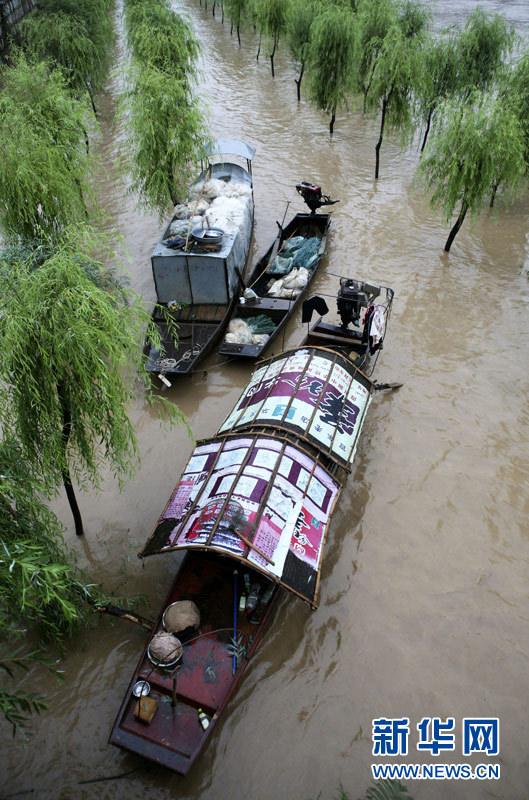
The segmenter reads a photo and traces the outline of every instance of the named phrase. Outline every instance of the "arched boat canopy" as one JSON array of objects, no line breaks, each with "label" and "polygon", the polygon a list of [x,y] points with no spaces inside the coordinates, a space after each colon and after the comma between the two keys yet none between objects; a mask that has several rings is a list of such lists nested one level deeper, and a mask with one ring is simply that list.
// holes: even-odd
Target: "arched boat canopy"
[{"label": "arched boat canopy", "polygon": [[140,557],[181,549],[195,548],[215,551],[247,564],[301,597],[315,608],[324,546],[330,521],[340,489],[340,484],[322,465],[302,448],[279,436],[256,435],[217,437],[198,443],[179,481],[143,550],[139,553]]},{"label": "arched boat canopy", "polygon": [[366,412],[370,402],[374,384],[347,357],[322,347],[306,347],[281,353],[260,363],[234,409],[219,429],[218,434],[244,430],[256,426],[277,429],[299,436],[342,467],[350,471]]},{"label": "arched boat canopy", "polygon": [[239,156],[245,158],[249,161],[252,161],[256,151],[254,147],[240,140],[234,139],[220,139],[206,145],[205,152],[208,157],[215,155],[222,155],[226,154]]}]

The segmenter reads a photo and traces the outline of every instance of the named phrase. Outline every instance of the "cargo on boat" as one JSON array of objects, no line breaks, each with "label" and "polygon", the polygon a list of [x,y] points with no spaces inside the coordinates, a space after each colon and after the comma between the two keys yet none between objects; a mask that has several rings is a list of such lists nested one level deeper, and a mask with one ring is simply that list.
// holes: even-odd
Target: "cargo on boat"
[{"label": "cargo on boat", "polygon": [[[159,351],[146,343],[147,370],[162,377],[188,373],[215,347],[226,326],[241,288],[250,247],[254,215],[252,165],[255,149],[246,143],[233,139],[216,141],[207,151],[207,163],[190,190],[188,199],[174,209],[173,216],[152,253],[151,262],[158,304],[153,316],[162,338],[163,350]],[[235,156],[245,160],[245,166],[228,160],[226,156]],[[175,346],[174,325],[178,336]]]},{"label": "cargo on boat", "polygon": [[[344,346],[347,336],[326,334],[325,347],[308,345],[287,351],[259,364],[243,394],[214,437],[199,441],[139,557],[184,550],[185,556],[130,682],[109,739],[111,743],[185,775],[200,753],[273,618],[281,592],[288,591],[317,608],[323,554],[331,520],[341,489],[340,473],[349,472],[367,411],[377,385],[354,363],[366,348]],[[364,325],[371,325],[370,297],[385,298],[377,310],[387,323],[393,292],[370,284],[355,284],[357,293],[346,317],[365,310]],[[183,619],[168,629],[168,616],[184,604],[196,610],[190,625]],[[168,649],[163,657],[154,648],[162,642]],[[368,330],[367,352],[376,346]],[[377,345],[379,351],[385,334],[385,325]]]},{"label": "cargo on boat", "polygon": [[337,203],[321,193],[321,188],[303,181],[295,187],[311,210],[311,214],[299,213],[284,227],[278,223],[278,235],[266,253],[252,270],[247,282],[247,289],[238,302],[220,348],[220,354],[229,357],[257,360],[282,331],[304,298],[316,274],[326,250],[328,232],[331,220],[331,213],[315,213],[321,207]]}]

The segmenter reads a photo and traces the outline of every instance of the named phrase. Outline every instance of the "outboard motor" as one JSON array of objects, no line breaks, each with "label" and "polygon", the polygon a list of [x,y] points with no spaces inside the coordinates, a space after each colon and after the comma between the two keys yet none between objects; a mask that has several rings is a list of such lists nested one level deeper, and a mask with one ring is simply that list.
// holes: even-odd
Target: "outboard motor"
[{"label": "outboard motor", "polygon": [[334,204],[340,201],[332,201],[329,196],[323,194],[320,186],[312,184],[308,182],[303,181],[296,185],[296,189],[310,209],[311,213],[314,214],[320,207]]},{"label": "outboard motor", "polygon": [[367,308],[379,293],[381,288],[364,282],[358,282],[352,279],[340,278],[340,289],[337,298],[337,309],[342,322],[341,325],[344,329],[351,323],[359,328],[360,315],[362,307]]}]

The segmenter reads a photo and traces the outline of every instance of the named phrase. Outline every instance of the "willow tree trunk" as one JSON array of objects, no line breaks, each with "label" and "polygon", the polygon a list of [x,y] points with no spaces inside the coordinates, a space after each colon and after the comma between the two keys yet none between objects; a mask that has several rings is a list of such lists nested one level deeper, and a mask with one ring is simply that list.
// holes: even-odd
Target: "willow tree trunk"
[{"label": "willow tree trunk", "polygon": [[493,208],[499,185],[499,180],[494,186],[490,201],[489,208]]},{"label": "willow tree trunk", "polygon": [[97,110],[92,92],[88,82],[85,82],[86,87],[93,111],[95,117],[97,117]]},{"label": "willow tree trunk", "polygon": [[64,392],[64,388],[59,384],[57,389],[62,411],[63,424],[62,431],[62,438],[66,465],[62,471],[63,483],[74,520],[76,535],[80,536],[84,534],[83,525],[81,516],[76,499],[66,458],[68,444],[71,432],[71,414]]},{"label": "willow tree trunk", "polygon": [[459,231],[462,225],[469,207],[467,203],[463,202],[458,218],[451,231],[448,238],[444,248],[445,252],[449,252],[452,244],[455,237]]},{"label": "willow tree trunk", "polygon": [[430,129],[431,125],[432,116],[433,116],[434,109],[432,108],[429,112],[427,120],[427,123],[425,132],[423,140],[420,151],[421,155],[422,154],[425,148]]},{"label": "willow tree trunk", "polygon": [[271,66],[272,77],[275,77],[274,66],[274,56],[276,51],[278,40],[276,36],[274,36],[272,53],[270,54]]},{"label": "willow tree trunk", "polygon": [[258,48],[256,58],[257,62],[259,59],[261,47],[261,42],[262,34],[260,34],[259,37]]},{"label": "willow tree trunk", "polygon": [[303,76],[305,67],[305,63],[303,62],[302,61],[301,68],[299,75],[297,80],[296,78],[295,81],[297,88],[297,99],[299,103],[301,99],[301,93],[300,89]]},{"label": "willow tree trunk", "polygon": [[376,154],[375,179],[378,179],[379,175],[380,157],[380,150],[382,143],[387,109],[389,102],[393,89],[391,89],[386,98],[384,98],[382,106],[382,113],[380,130],[379,139],[375,148]]}]

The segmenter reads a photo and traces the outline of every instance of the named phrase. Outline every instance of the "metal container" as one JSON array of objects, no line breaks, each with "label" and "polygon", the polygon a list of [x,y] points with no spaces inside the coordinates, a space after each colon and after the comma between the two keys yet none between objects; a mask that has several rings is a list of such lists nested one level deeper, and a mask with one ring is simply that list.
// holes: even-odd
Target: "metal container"
[{"label": "metal container", "polygon": [[182,653],[183,649],[180,640],[176,637],[174,637],[175,643],[175,649],[179,648],[179,652],[178,656],[174,659],[168,662],[164,662],[160,661],[151,654],[150,643],[147,649],[147,653],[150,660],[153,665],[162,669],[170,669],[176,666],[182,657]]},{"label": "metal container", "polygon": [[150,691],[150,685],[147,681],[143,680],[138,680],[134,685],[132,691],[133,695],[138,698],[142,695],[149,695]]},{"label": "metal container", "polygon": [[223,229],[214,227],[204,228],[197,227],[192,230],[192,235],[196,242],[207,244],[220,244],[222,241],[225,233]]}]

